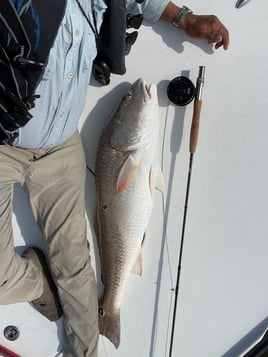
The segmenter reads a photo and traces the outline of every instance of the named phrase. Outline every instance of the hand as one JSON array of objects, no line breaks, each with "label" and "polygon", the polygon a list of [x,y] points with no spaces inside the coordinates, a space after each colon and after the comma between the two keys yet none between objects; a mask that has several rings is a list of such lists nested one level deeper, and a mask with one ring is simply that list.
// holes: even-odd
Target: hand
[{"label": "hand", "polygon": [[180,27],[184,30],[186,34],[193,38],[202,39],[207,39],[209,43],[215,43],[215,48],[217,49],[222,46],[226,51],[229,44],[229,35],[228,31],[225,27],[216,16],[212,15],[200,15],[188,14],[180,21]]},{"label": "hand", "polygon": [[[186,34],[193,38],[200,39],[207,39],[209,43],[215,43],[215,48],[217,49],[222,46],[226,50],[229,44],[229,35],[228,31],[224,25],[220,21],[216,16],[212,15],[203,15],[187,14],[181,19],[180,24],[180,28],[184,30]],[[170,23],[172,23],[178,14],[180,8],[172,2],[170,1],[167,5],[162,14],[161,19]]]}]

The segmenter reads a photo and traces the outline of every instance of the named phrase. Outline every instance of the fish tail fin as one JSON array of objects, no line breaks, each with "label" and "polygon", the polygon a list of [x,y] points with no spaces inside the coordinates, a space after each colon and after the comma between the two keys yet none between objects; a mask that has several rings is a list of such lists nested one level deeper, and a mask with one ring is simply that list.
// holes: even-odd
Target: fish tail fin
[{"label": "fish tail fin", "polygon": [[99,306],[99,328],[100,334],[105,336],[106,337],[113,343],[116,348],[118,348],[120,344],[120,310],[117,310],[111,313],[106,313],[103,307]]}]

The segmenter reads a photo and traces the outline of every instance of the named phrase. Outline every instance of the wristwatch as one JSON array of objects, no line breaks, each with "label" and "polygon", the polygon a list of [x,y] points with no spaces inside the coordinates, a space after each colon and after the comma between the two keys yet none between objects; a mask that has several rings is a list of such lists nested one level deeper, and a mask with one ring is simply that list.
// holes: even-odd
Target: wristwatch
[{"label": "wristwatch", "polygon": [[190,14],[194,13],[193,12],[192,10],[185,6],[181,6],[183,7],[181,8],[173,22],[173,25],[179,28],[180,28],[180,23],[182,19],[183,19],[185,15]]}]

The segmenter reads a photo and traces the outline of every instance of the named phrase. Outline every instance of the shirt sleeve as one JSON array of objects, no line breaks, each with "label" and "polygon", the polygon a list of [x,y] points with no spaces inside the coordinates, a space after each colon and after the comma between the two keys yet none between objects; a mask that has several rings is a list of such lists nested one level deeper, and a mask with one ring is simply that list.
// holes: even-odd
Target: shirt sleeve
[{"label": "shirt sleeve", "polygon": [[134,0],[128,0],[126,1],[127,9],[127,13],[136,14],[143,14],[144,18],[150,22],[154,23],[159,21],[159,19],[163,12],[169,2],[169,0],[145,0],[140,4],[138,3]]}]

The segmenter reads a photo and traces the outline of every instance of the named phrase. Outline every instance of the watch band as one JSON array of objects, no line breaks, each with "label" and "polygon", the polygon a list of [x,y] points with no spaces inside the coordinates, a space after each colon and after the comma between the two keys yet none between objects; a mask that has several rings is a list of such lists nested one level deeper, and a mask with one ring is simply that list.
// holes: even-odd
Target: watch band
[{"label": "watch band", "polygon": [[194,13],[193,12],[192,10],[185,6],[181,6],[183,7],[181,8],[173,22],[173,25],[179,28],[180,28],[180,23],[182,19],[183,19],[185,15],[190,14]]}]

